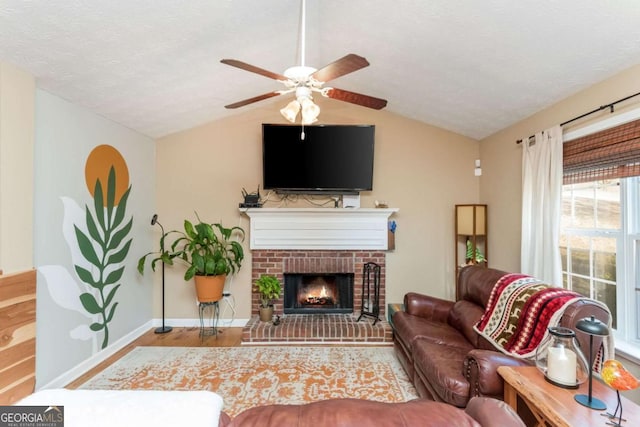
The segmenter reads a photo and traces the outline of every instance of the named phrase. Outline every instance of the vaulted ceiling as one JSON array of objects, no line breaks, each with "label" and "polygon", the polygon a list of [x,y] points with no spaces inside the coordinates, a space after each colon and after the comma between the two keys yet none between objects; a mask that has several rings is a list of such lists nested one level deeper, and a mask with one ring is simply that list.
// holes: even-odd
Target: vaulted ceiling
[{"label": "vaulted ceiling", "polygon": [[[331,81],[330,85],[388,100],[387,110],[480,140],[562,99],[640,62],[640,6],[636,0],[601,1],[597,0],[454,0],[307,0],[306,65],[319,68],[351,52],[366,57],[371,66]],[[276,81],[219,63],[222,58],[233,58],[279,73],[300,62],[300,0],[130,0],[84,1],[56,0],[41,1],[0,0],[0,60],[12,63],[35,76],[38,87],[149,136],[158,137],[266,104],[280,109],[292,96],[272,98],[237,110],[226,110],[223,105],[282,88]]]}]

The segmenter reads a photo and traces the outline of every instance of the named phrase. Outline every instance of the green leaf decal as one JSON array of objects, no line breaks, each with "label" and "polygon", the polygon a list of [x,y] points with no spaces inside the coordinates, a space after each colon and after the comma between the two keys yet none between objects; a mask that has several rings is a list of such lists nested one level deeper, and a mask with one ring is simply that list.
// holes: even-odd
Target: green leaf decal
[{"label": "green leaf decal", "polygon": [[129,233],[132,227],[133,219],[131,219],[122,229],[117,232],[112,236],[108,246],[108,250],[112,250],[118,247],[122,241]]},{"label": "green leaf decal", "polygon": [[100,323],[94,323],[90,325],[90,329],[93,331],[99,331],[105,328],[105,325]]},{"label": "green leaf decal", "polygon": [[120,284],[118,284],[110,291],[105,301],[105,307],[110,305],[110,304],[114,297],[117,290],[120,286]]},{"label": "green leaf decal", "polygon": [[102,264],[98,257],[92,244],[88,237],[76,226],[74,225],[75,232],[78,243],[79,248],[85,259],[95,266],[99,268],[103,265]]},{"label": "green leaf decal", "polygon": [[114,254],[111,255],[107,261],[108,266],[109,265],[119,263],[123,261],[126,257],[128,253],[132,240],[131,238],[124,246],[123,248]]},{"label": "green leaf decal", "polygon": [[122,267],[110,273],[106,279],[104,281],[104,286],[108,285],[113,284],[120,280],[123,274],[125,266]]},{"label": "green leaf decal", "polygon": [[115,217],[113,223],[114,228],[119,226],[125,216],[128,197],[131,189],[131,185],[123,195],[120,200],[117,207]]},{"label": "green leaf decal", "polygon": [[75,265],[75,270],[78,275],[81,281],[88,284],[93,287],[97,288],[99,287],[98,282],[95,281],[92,274],[87,270],[79,266]]},{"label": "green leaf decal", "polygon": [[94,206],[95,214],[99,224],[101,225],[102,230],[106,230],[104,214],[104,203],[102,185],[99,179],[97,179],[95,184],[94,193]]},{"label": "green leaf decal", "polygon": [[85,206],[86,225],[90,235],[95,241],[99,243],[101,247],[104,247],[105,242],[99,232],[96,224],[89,210],[89,206]]},{"label": "green leaf decal", "polygon": [[84,293],[80,295],[80,300],[84,308],[91,314],[98,314],[102,312],[102,308],[98,304],[96,300],[92,294],[88,293]]},{"label": "green leaf decal", "polygon": [[111,308],[108,316],[107,317],[107,322],[111,322],[112,319],[115,312],[115,310],[118,305],[117,301]]},{"label": "green leaf decal", "polygon": [[[111,219],[112,215],[113,209],[115,205],[116,181],[115,169],[112,165],[108,173],[107,193],[107,204],[108,218]],[[112,225],[111,223],[109,229]]]}]

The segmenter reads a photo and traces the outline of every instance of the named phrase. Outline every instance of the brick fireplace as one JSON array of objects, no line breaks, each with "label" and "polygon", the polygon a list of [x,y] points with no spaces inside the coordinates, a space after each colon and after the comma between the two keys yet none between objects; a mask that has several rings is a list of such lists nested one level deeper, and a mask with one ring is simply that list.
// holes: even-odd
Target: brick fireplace
[{"label": "brick fireplace", "polygon": [[[252,292],[251,319],[244,329],[242,343],[249,344],[293,342],[361,344],[366,343],[390,343],[392,338],[391,329],[386,321],[386,252],[388,248],[388,218],[398,209],[273,208],[251,208],[243,211],[250,219],[250,246],[252,257],[252,284],[263,274],[275,275],[285,285],[285,275],[315,276],[319,280],[324,280],[328,277],[348,276],[353,285],[350,310],[344,310],[343,302],[338,303],[341,309],[332,313],[324,307],[316,313],[311,307],[299,314],[284,313],[284,292],[275,302],[275,315],[280,317],[280,324],[259,321],[259,300],[257,292]],[[362,306],[363,288],[363,269],[366,262],[380,265],[379,322],[366,317],[358,321]]]},{"label": "brick fireplace", "polygon": [[[362,301],[363,267],[366,262],[373,262],[381,266],[380,289],[380,314],[382,319],[385,314],[385,253],[381,251],[335,250],[284,250],[260,249],[252,251],[252,283],[256,281],[261,274],[269,274],[277,276],[284,283],[284,273],[317,274],[330,274],[349,273],[354,275],[353,286],[353,309],[352,313],[359,314]],[[252,315],[257,315],[259,311],[259,301],[258,294],[254,292],[252,296]],[[283,314],[284,305],[283,294],[275,302],[275,313],[279,315]]]}]

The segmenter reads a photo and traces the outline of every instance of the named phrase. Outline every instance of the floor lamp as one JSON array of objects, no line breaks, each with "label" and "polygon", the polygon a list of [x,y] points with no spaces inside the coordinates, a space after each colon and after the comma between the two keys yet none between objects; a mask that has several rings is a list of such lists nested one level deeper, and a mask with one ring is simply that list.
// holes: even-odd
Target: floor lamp
[{"label": "floor lamp", "polygon": [[[155,334],[162,334],[170,332],[173,328],[169,326],[165,326],[165,264],[163,260],[162,265],[162,326],[155,329]],[[151,225],[159,225],[161,229],[162,235],[160,242],[161,242],[161,253],[164,253],[164,236],[165,234],[163,226],[157,221],[158,215],[154,214],[151,221]]]}]

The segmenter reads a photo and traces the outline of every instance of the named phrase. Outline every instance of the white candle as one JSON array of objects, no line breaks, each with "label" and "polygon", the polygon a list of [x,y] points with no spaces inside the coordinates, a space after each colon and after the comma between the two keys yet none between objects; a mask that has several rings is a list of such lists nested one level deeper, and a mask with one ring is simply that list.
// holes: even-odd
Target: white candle
[{"label": "white candle", "polygon": [[547,372],[547,376],[552,380],[559,383],[567,385],[576,385],[576,355],[572,350],[561,347],[551,347],[548,349]]}]

